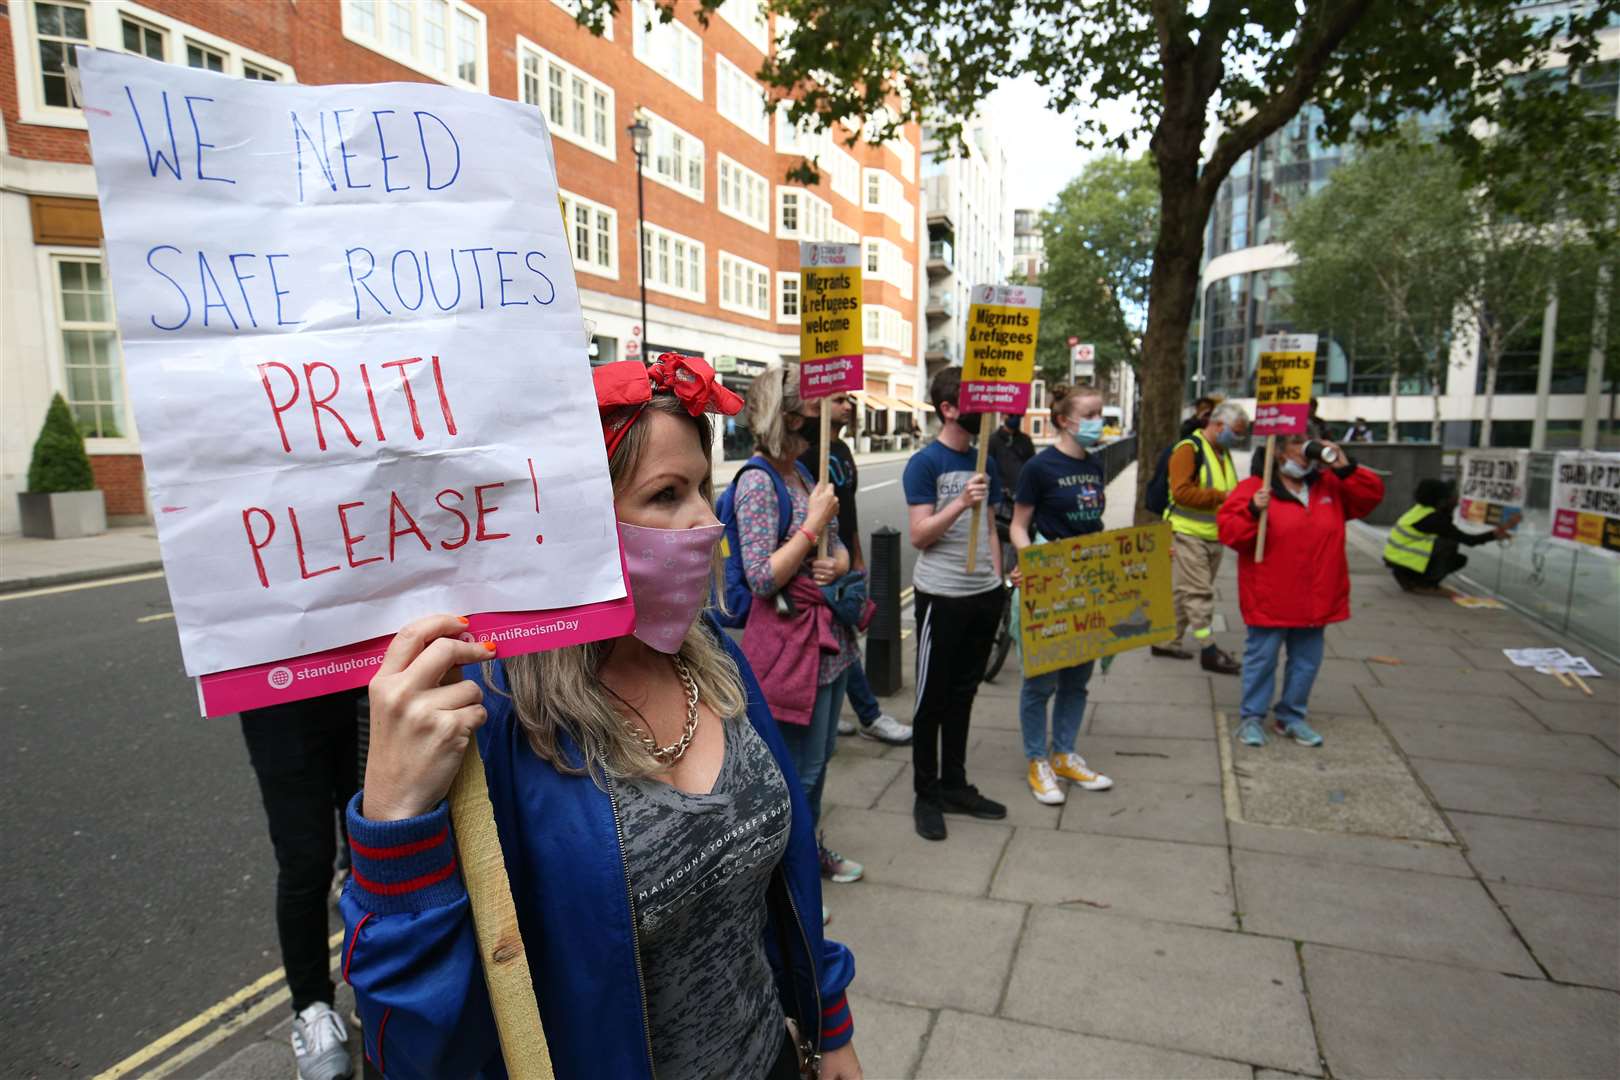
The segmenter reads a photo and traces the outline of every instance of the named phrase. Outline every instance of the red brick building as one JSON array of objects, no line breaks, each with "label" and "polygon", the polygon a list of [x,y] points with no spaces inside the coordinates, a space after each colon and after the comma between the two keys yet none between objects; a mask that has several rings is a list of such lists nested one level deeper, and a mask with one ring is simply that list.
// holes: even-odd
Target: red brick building
[{"label": "red brick building", "polygon": [[[891,144],[844,146],[847,131],[802,133],[765,108],[755,73],[770,46],[772,26],[753,0],[728,0],[703,28],[693,4],[681,3],[673,24],[659,23],[646,0],[627,0],[602,38],[576,25],[568,0],[472,3],[467,0],[149,0],[11,0],[0,7],[0,251],[0,532],[16,529],[15,493],[24,486],[29,453],[52,392],[64,393],[86,433],[97,477],[116,519],[146,516],[137,431],[127,399],[83,117],[71,100],[64,68],[74,46],[92,45],[247,78],[308,83],[426,80],[528,102],[545,112],[553,137],[581,293],[598,363],[664,347],[702,354],[740,386],[769,361],[798,354],[797,241],[861,242],[866,258],[867,393],[863,395],[863,430],[882,438],[911,412],[920,425],[925,391],[921,347],[919,131],[913,126]],[[637,161],[626,128],[639,116],[653,128],[644,170],[646,249],[637,252]],[[823,179],[812,188],[786,181],[787,172],[807,156],[817,160]],[[747,453],[747,435],[735,430],[725,436],[728,457]],[[645,261],[648,326],[640,327],[639,285]]]}]

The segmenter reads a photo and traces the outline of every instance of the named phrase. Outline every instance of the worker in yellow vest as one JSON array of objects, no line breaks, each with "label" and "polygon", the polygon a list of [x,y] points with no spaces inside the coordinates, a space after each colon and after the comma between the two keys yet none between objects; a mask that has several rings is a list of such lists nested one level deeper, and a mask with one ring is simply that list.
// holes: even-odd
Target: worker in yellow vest
[{"label": "worker in yellow vest", "polygon": [[1427,595],[1447,595],[1439,585],[1446,576],[1464,568],[1469,560],[1457,550],[1462,546],[1473,546],[1507,538],[1518,523],[1520,516],[1514,515],[1489,531],[1474,533],[1458,528],[1453,519],[1457,499],[1452,485],[1446,481],[1431,478],[1420,481],[1414,494],[1414,506],[1401,515],[1393,527],[1383,550],[1384,561],[1403,590]]},{"label": "worker in yellow vest", "polygon": [[1164,515],[1174,529],[1172,553],[1173,589],[1177,626],[1176,638],[1172,642],[1151,647],[1154,655],[1190,660],[1193,655],[1181,646],[1186,632],[1190,627],[1204,670],[1237,676],[1242,666],[1214,642],[1212,625],[1215,580],[1224,550],[1218,539],[1216,511],[1239,482],[1230,447],[1246,436],[1250,419],[1241,405],[1228,401],[1215,406],[1205,425],[1175,447],[1168,462],[1169,504]]}]

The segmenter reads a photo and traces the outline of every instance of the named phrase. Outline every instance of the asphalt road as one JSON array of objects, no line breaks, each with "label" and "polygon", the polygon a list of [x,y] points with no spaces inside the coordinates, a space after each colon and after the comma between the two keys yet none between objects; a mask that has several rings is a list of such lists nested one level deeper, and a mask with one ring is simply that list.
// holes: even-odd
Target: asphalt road
[{"label": "asphalt road", "polygon": [[[236,719],[199,719],[193,685],[184,675],[164,581],[155,579],[0,600],[0,696],[7,720],[0,729],[0,816],[9,834],[0,851],[6,886],[0,909],[0,1030],[0,1076],[92,1076],[277,967],[279,960],[273,917],[274,864],[257,789]],[[860,471],[862,538],[884,524],[900,530],[902,564],[908,584],[916,553],[905,540],[906,510],[899,482],[904,460],[869,464]]]}]

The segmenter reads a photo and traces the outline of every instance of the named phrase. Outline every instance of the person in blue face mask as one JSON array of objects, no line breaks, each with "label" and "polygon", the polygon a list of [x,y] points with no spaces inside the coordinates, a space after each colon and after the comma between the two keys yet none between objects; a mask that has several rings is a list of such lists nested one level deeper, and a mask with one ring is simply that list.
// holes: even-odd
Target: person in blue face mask
[{"label": "person in blue face mask", "polygon": [[[1026,464],[1019,475],[1010,534],[1019,551],[1033,543],[1061,540],[1102,530],[1106,480],[1102,462],[1090,452],[1103,436],[1102,397],[1096,388],[1059,386],[1053,390],[1051,416],[1060,434],[1058,444],[1043,449]],[[1066,797],[1059,778],[1090,792],[1111,789],[1113,781],[1091,769],[1075,750],[1094,662],[1024,678],[1020,696],[1020,723],[1027,765],[1027,783],[1035,800],[1049,806],[1063,803]]]}]

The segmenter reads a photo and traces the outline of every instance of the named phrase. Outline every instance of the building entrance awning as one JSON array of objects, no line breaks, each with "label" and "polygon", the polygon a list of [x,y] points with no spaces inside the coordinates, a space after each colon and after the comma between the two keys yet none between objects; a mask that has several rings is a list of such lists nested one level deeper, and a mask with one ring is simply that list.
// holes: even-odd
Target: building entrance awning
[{"label": "building entrance awning", "polygon": [[886,396],[870,391],[854,391],[853,394],[864,406],[885,411],[902,407]]}]

